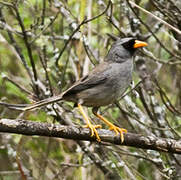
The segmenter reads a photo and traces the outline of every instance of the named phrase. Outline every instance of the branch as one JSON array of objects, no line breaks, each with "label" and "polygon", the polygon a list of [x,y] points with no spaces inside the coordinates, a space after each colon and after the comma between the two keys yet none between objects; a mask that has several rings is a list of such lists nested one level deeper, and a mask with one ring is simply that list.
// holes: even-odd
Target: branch
[{"label": "branch", "polygon": [[177,28],[176,28],[170,24],[158,17],[152,13],[141,7],[136,4],[132,1],[130,1],[128,2],[134,6],[132,7],[135,7],[139,9],[145,13],[151,16],[155,19],[159,21],[165,25],[170,29],[171,29],[181,35],[181,31]]},{"label": "branch", "polygon": [[108,4],[104,11],[97,15],[97,16],[90,18],[92,19],[87,19],[87,20],[85,19],[79,24],[70,36],[69,38],[65,43],[64,47],[63,47],[55,61],[56,61],[56,66],[58,66],[58,62],[60,58],[65,50],[69,43],[72,39],[75,34],[76,33],[78,32],[82,25],[83,25],[94,20],[98,18],[104,14],[106,13],[106,12],[109,8],[109,7],[111,4],[112,3],[111,0],[109,0]]},{"label": "branch", "polygon": [[[55,137],[69,139],[77,140],[92,141],[96,141],[95,137],[91,137],[89,129],[75,126],[66,126],[55,124],[36,122],[18,119],[14,120],[10,119],[1,119],[0,122],[0,132],[11,133],[27,135],[31,136],[36,135],[40,136]],[[152,136],[144,136],[140,134],[138,134],[128,133],[124,135],[125,139],[123,143],[121,143],[121,141],[120,136],[115,136],[115,135],[112,131],[103,129],[99,129],[98,132],[100,136],[102,145],[103,144],[107,143],[111,143],[117,145],[123,145],[130,146],[138,148],[155,150],[160,151],[172,153],[181,154],[181,141],[172,139],[159,138]]]}]

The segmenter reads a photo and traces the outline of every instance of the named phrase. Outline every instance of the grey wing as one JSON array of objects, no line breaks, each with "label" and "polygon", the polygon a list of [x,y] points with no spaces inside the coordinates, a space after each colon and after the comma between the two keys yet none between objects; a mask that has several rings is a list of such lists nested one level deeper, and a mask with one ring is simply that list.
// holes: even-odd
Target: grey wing
[{"label": "grey wing", "polygon": [[75,94],[83,90],[84,90],[94,87],[103,83],[107,80],[107,78],[104,73],[109,67],[110,66],[106,63],[102,63],[104,64],[99,64],[94,70],[90,72],[90,74],[83,77],[78,81],[71,87],[65,92],[64,96],[68,96],[72,94]]}]

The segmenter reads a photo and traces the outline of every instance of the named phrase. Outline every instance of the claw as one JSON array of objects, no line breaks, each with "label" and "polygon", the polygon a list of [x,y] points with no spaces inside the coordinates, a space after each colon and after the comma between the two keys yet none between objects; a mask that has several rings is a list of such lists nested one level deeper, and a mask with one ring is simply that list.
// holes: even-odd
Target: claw
[{"label": "claw", "polygon": [[89,118],[84,111],[81,105],[82,104],[78,104],[78,109],[79,107],[80,112],[83,116],[86,122],[86,126],[83,126],[90,129],[91,131],[91,137],[95,135],[98,142],[102,141],[101,140],[96,129],[97,128],[101,128],[101,125],[92,125]]},{"label": "claw", "polygon": [[101,140],[96,129],[96,128],[100,128],[103,126],[100,125],[96,125],[88,124],[83,127],[88,128],[91,130],[91,137],[95,135],[98,142],[102,141]]},{"label": "claw", "polygon": [[116,134],[117,135],[120,133],[121,142],[123,143],[124,139],[124,137],[123,133],[127,133],[127,130],[123,128],[120,128],[112,124],[112,126],[111,124],[109,129],[114,131]]},{"label": "claw", "polygon": [[123,133],[127,133],[127,130],[122,128],[120,128],[116,126],[110,122],[102,116],[99,114],[96,113],[98,112],[94,112],[94,113],[97,117],[103,121],[108,125],[110,130],[113,130],[116,134],[116,135],[120,134],[121,141],[123,144],[124,138],[124,137]]}]

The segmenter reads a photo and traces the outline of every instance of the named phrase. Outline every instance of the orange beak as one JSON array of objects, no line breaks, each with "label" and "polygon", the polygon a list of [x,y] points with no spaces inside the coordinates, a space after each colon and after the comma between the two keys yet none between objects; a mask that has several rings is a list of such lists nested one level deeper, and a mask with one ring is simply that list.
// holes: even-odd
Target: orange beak
[{"label": "orange beak", "polygon": [[145,42],[137,40],[135,40],[134,48],[145,47],[143,46],[147,46],[149,45]]}]

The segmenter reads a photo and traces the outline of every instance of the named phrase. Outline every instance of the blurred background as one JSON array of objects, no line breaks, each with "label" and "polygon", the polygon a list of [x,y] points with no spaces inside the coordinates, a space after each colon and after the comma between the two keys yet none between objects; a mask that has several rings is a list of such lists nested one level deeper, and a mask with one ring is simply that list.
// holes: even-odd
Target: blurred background
[{"label": "blurred background", "polygon": [[[101,114],[118,126],[126,128],[129,132],[179,140],[181,135],[181,16],[181,0],[116,0],[112,1],[104,0],[51,0],[10,0],[6,1],[0,0],[0,101],[12,104],[28,104],[51,96],[60,94],[81,77],[86,74],[97,64],[103,60],[116,36],[123,37],[131,36],[147,42],[149,46],[140,50],[135,58],[135,71],[133,75],[133,84],[128,90],[140,83],[134,90],[115,104],[100,108]],[[84,142],[54,138],[40,137],[29,137],[21,135],[0,133],[0,179],[6,180],[27,179],[47,180],[52,179],[98,180],[107,179],[142,180],[163,180],[168,179],[181,180],[181,156],[160,152],[110,144],[102,145],[96,143]],[[85,121],[71,102],[59,102],[56,107],[45,107],[35,111],[23,113],[0,106],[0,118],[14,119],[18,118],[40,122],[58,123],[66,125],[83,125]],[[94,117],[89,108],[85,108],[96,125],[102,123]],[[160,19],[164,20],[164,24]]]}]

